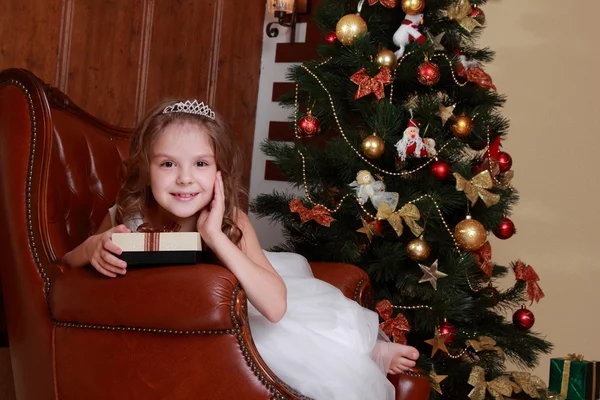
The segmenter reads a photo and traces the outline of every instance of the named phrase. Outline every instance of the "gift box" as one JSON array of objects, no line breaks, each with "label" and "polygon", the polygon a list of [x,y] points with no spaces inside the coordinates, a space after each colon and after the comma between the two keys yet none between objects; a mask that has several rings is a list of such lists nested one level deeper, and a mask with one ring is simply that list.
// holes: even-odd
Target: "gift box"
[{"label": "gift box", "polygon": [[112,241],[121,248],[122,252],[118,257],[124,261],[130,266],[148,266],[169,265],[196,264],[201,262],[202,258],[202,247],[200,234],[196,232],[137,232],[133,233],[112,233]]},{"label": "gift box", "polygon": [[550,366],[549,391],[556,394],[562,398],[568,400],[596,400],[600,398],[600,389],[599,385],[600,381],[600,369],[596,361],[589,361],[583,360],[583,356],[569,355],[568,357],[562,358],[552,358]]}]

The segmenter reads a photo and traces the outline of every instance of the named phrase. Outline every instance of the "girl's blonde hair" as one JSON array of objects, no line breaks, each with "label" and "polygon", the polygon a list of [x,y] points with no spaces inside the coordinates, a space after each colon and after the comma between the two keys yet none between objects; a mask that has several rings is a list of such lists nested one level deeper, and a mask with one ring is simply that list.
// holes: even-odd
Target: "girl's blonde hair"
[{"label": "girl's blonde hair", "polygon": [[214,153],[217,169],[221,171],[224,186],[225,198],[225,208],[222,229],[225,234],[237,245],[243,235],[236,222],[235,214],[239,208],[241,196],[245,193],[241,187],[241,180],[243,164],[241,152],[238,148],[233,132],[223,120],[220,115],[215,113],[214,119],[202,115],[180,112],[162,113],[166,107],[186,100],[176,99],[159,102],[140,123],[132,134],[129,158],[127,162],[127,176],[116,198],[116,221],[118,225],[137,214],[144,216],[152,205],[156,204],[150,186],[150,164],[153,147],[162,131],[173,123],[188,123],[196,125],[201,128],[207,133]]}]

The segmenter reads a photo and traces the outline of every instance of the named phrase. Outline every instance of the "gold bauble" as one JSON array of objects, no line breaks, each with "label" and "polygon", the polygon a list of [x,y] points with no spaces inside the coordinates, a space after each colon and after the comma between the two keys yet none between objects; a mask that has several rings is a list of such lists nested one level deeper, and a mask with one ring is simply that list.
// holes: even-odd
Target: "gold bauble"
[{"label": "gold bauble", "polygon": [[402,0],[401,5],[402,10],[407,14],[411,15],[415,15],[423,12],[423,11],[425,7],[425,0]]},{"label": "gold bauble", "polygon": [[430,248],[427,242],[419,238],[410,241],[407,245],[407,253],[408,257],[415,261],[421,262],[425,260],[429,257],[430,253]]},{"label": "gold bauble", "polygon": [[374,134],[369,136],[363,140],[361,146],[363,154],[368,158],[375,159],[379,157],[384,153],[385,147],[384,141],[379,137]]},{"label": "gold bauble", "polygon": [[376,62],[379,67],[386,67],[393,71],[396,68],[398,61],[397,57],[393,51],[385,49],[378,52],[376,56]]},{"label": "gold bauble", "polygon": [[451,125],[451,130],[454,136],[461,138],[468,136],[472,132],[473,123],[471,119],[466,115],[462,114],[454,119]]},{"label": "gold bauble", "polygon": [[487,234],[483,225],[479,222],[468,217],[466,219],[458,223],[455,228],[454,233],[455,238],[458,245],[461,249],[469,251],[475,251],[482,247],[487,239]]},{"label": "gold bauble", "polygon": [[365,21],[357,14],[348,14],[341,18],[338,22],[336,26],[336,35],[338,40],[344,45],[351,45],[359,34],[363,33],[367,31],[367,25]]}]

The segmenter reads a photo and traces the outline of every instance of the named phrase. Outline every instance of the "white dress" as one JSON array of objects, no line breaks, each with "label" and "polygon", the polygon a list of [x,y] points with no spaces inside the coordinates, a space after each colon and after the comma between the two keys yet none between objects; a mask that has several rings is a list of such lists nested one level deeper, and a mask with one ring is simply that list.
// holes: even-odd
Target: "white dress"
[{"label": "white dress", "polygon": [[287,312],[281,321],[272,324],[250,304],[249,314],[252,336],[260,354],[267,364],[280,379],[306,396],[319,400],[393,400],[395,395],[394,386],[387,380],[386,373],[390,360],[377,362],[370,357],[378,337],[378,317],[376,313],[362,307],[355,302],[345,297],[339,289],[314,277],[306,259],[298,254],[265,252],[266,256],[285,282],[287,289]]},{"label": "white dress", "polygon": [[[277,253],[264,251],[267,258],[283,279],[287,288],[287,313],[278,323],[270,323],[250,302],[248,309],[252,337],[260,354],[271,370],[285,383],[305,396],[318,400],[393,400],[395,396],[394,386],[385,377],[389,366],[389,359],[371,355],[378,339],[386,340],[379,335],[378,317],[376,313],[345,297],[339,289],[314,277],[307,261],[303,256],[292,253]],[[125,222],[126,226],[134,232],[143,221],[140,217]],[[115,206],[109,210],[114,227]]]}]

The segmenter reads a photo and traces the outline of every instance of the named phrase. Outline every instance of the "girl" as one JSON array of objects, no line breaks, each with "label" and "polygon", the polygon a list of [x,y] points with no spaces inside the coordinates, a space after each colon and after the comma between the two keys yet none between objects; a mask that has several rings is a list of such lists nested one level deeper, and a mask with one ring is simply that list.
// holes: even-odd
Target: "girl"
[{"label": "girl", "polygon": [[314,278],[306,259],[296,254],[264,252],[246,214],[239,209],[241,156],[231,132],[221,118],[203,103],[178,101],[158,104],[133,133],[126,179],[116,199],[116,205],[110,208],[97,233],[63,257],[64,262],[71,267],[91,265],[102,274],[111,277],[126,274],[127,264],[116,257],[122,251],[111,240],[112,232],[134,232],[143,222],[159,227],[175,221],[183,231],[198,231],[213,257],[237,277],[249,300],[249,318],[255,344],[266,363],[282,380],[306,396],[318,399],[394,400],[394,389],[386,377],[386,373],[399,373],[413,367],[418,356],[417,349],[378,339],[378,315],[346,298],[337,288]]}]

